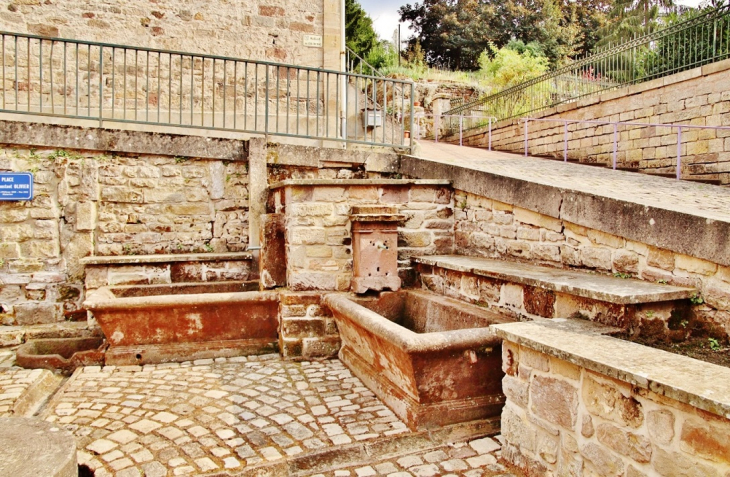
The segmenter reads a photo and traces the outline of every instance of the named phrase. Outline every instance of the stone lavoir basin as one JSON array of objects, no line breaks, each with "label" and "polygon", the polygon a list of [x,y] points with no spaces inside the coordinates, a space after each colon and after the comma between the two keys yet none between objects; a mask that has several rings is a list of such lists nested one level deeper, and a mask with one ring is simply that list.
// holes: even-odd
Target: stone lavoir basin
[{"label": "stone lavoir basin", "polygon": [[454,423],[499,416],[505,400],[502,393],[501,342],[488,327],[492,324],[512,322],[508,317],[456,300],[420,290],[403,290],[396,292],[383,292],[373,299],[344,294],[329,294],[323,300],[333,313],[343,342],[339,357],[367,386],[413,429],[427,429]]},{"label": "stone lavoir basin", "polygon": [[217,357],[226,357],[276,352],[278,335],[278,292],[245,291],[257,287],[257,282],[222,282],[216,283],[103,287],[91,293],[84,304],[99,324],[109,344],[105,357],[105,364],[113,365],[158,363]]}]

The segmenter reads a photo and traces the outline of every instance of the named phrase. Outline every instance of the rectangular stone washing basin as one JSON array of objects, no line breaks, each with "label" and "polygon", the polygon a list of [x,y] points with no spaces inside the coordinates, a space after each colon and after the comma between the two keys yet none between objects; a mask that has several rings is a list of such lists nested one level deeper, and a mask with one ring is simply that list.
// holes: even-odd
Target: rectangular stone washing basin
[{"label": "rectangular stone washing basin", "polygon": [[474,305],[420,290],[402,290],[398,292],[383,292],[376,298],[359,298],[345,294],[330,294],[325,297],[325,303],[333,312],[342,340],[340,359],[382,400],[413,429],[427,429],[454,423],[499,416],[505,399],[502,391],[501,342],[488,327],[492,324],[511,322],[515,320]]},{"label": "rectangular stone washing basin", "polygon": [[99,324],[110,346],[106,353],[105,364],[144,364],[207,358],[268,353],[277,352],[278,326],[278,294],[274,292],[246,291],[231,291],[251,289],[250,282],[104,287],[91,293],[84,304]]}]

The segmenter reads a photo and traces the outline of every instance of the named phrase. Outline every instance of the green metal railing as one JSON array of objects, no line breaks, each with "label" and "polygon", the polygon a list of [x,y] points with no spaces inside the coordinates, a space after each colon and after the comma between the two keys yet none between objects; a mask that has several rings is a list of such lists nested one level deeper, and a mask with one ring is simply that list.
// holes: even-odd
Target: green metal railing
[{"label": "green metal railing", "polygon": [[[452,108],[443,115],[452,117],[446,129],[452,133],[458,130],[459,120],[453,116],[492,116],[502,120],[519,117],[610,90],[676,73],[730,57],[730,4],[725,4],[699,14],[688,20],[609,48],[538,77],[484,98]],[[471,120],[469,127],[478,127],[487,121]]]},{"label": "green metal railing", "polygon": [[[2,53],[2,86],[1,112],[92,120],[100,123],[135,123],[347,142],[390,147],[411,147],[404,139],[404,131],[412,128],[402,120],[413,115],[413,83],[384,77],[268,62],[182,52],[0,32]],[[410,96],[394,92],[411,90]],[[378,123],[378,127],[368,127],[368,123]]]}]

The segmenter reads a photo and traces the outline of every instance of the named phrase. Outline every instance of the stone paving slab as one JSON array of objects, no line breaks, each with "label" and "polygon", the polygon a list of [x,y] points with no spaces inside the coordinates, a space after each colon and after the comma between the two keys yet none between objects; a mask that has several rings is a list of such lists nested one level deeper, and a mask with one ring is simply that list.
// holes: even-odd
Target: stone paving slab
[{"label": "stone paving slab", "polygon": [[[222,475],[305,475],[325,471],[329,473],[355,465],[351,475],[357,475],[357,468],[392,462],[393,456],[433,452],[450,437],[465,439],[469,432],[450,429],[435,431],[426,435],[413,433],[338,360],[319,362],[284,362],[277,354],[155,365],[119,367],[89,367],[77,370],[50,401],[40,417],[60,424],[74,433],[77,440],[79,461],[94,470],[97,477],[111,476]],[[412,472],[395,460],[397,472]],[[493,464],[492,459],[484,457],[484,466]],[[450,460],[457,458],[447,453]]]}]

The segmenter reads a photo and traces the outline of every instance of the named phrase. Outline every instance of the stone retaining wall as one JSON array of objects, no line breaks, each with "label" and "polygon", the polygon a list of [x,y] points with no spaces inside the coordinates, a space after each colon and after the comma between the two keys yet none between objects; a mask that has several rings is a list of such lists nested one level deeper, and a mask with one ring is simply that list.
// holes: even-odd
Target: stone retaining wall
[{"label": "stone retaining wall", "polygon": [[[456,191],[454,197],[455,209],[455,247],[459,254],[532,262],[551,266],[592,270],[601,273],[638,278],[643,280],[697,288],[701,293],[695,300],[694,312],[698,321],[697,326],[707,326],[711,333],[730,336],[730,268],[708,261],[662,249],[544,215],[525,209],[461,191]],[[664,313],[640,313],[637,320],[649,323],[655,319],[668,318]]]},{"label": "stone retaining wall", "polygon": [[[648,389],[645,382],[640,384],[610,377],[574,363],[578,358],[561,350],[567,361],[506,339],[503,344],[503,388],[507,401],[502,413],[501,430],[505,443],[501,453],[506,460],[529,471],[529,475],[576,475],[637,477],[646,475],[724,477],[730,472],[730,449],[727,438],[730,433],[730,420],[718,413],[709,412]],[[653,382],[651,374],[643,374],[643,381]],[[640,373],[639,360],[632,371]],[[691,374],[691,369],[675,370]]]},{"label": "stone retaining wall", "polygon": [[321,303],[323,294],[319,292],[292,292],[284,289],[280,294],[280,324],[279,341],[280,351],[283,357],[291,359],[302,359],[327,358],[336,356],[340,346],[340,337],[333,316],[327,307]]},{"label": "stone retaining wall", "polygon": [[79,259],[88,256],[197,253],[244,251],[248,244],[248,171],[246,162],[144,154],[116,155],[102,151],[19,147],[6,146],[0,150],[0,171],[29,171],[35,174],[35,198],[29,202],[4,202],[0,204],[0,315],[5,325],[27,325],[63,321],[65,312],[78,310],[84,297],[83,282],[84,268]]},{"label": "stone retaining wall", "polygon": [[[695,69],[562,105],[533,115],[538,118],[637,122],[671,124],[683,124],[730,127],[730,93],[726,85],[730,59]],[[677,154],[677,129],[620,126],[618,130],[618,166],[637,168],[650,172],[674,174]],[[707,179],[720,179],[724,184],[730,183],[730,130],[685,129],[682,133],[682,176]],[[583,162],[596,162],[611,164],[613,149],[613,126],[583,124],[569,126],[568,157]],[[563,157],[564,145],[563,124],[559,122],[530,122],[528,131],[529,153],[536,156]],[[500,151],[524,153],[524,125],[517,119],[494,124],[492,132],[492,147]],[[464,134],[464,145],[487,147],[488,135],[486,128],[479,128]],[[449,139],[458,144],[458,135]]]}]

